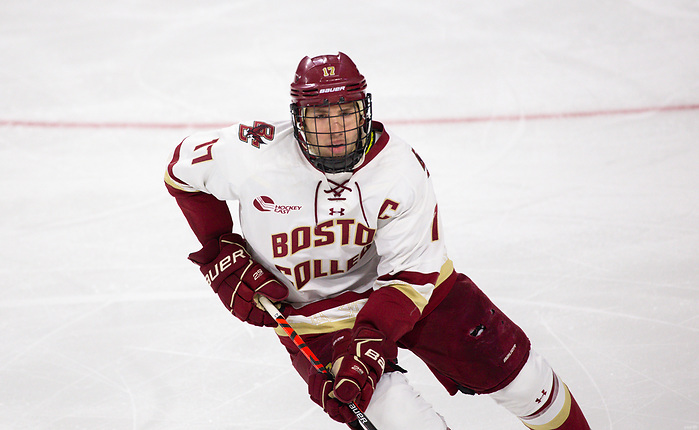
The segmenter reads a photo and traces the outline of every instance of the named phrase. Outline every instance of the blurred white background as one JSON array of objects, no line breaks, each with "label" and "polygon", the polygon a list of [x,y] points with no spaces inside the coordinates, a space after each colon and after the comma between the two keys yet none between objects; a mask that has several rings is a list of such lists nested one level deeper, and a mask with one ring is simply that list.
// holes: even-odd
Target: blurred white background
[{"label": "blurred white background", "polygon": [[[170,151],[189,133],[246,119],[274,120],[288,118],[288,86],[301,57],[342,51],[351,56],[366,77],[374,99],[375,117],[417,148],[434,177],[452,260],[522,327],[571,388],[594,429],[699,429],[699,144],[699,2],[690,0],[446,1],[165,1],[6,0],[0,4],[0,204],[0,429],[210,429],[309,430],[337,428],[307,397],[306,389],[271,330],[248,327],[228,314],[186,256],[199,246],[161,181]],[[417,359],[406,353],[400,359],[412,381],[456,429],[522,429],[521,424],[487,397],[448,396]]]}]

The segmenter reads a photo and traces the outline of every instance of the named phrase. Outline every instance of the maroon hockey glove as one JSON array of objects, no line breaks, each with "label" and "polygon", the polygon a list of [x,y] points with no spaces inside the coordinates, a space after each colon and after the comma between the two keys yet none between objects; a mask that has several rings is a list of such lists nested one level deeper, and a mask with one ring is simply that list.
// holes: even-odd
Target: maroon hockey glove
[{"label": "maroon hockey glove", "polygon": [[334,420],[343,423],[348,423],[357,419],[356,415],[350,410],[347,404],[342,403],[335,398],[333,392],[333,380],[330,375],[319,373],[313,369],[313,373],[309,375],[309,393],[312,400],[323,408],[324,411]]},{"label": "maroon hockey glove", "polygon": [[332,372],[335,376],[333,395],[339,401],[346,404],[353,402],[362,410],[366,409],[373,394],[377,383],[384,372],[387,359],[394,359],[397,355],[397,348],[395,343],[386,340],[384,335],[379,331],[369,327],[356,327],[352,330],[342,330],[336,335],[333,345],[333,359]]},{"label": "maroon hockey glove", "polygon": [[276,321],[257,305],[254,298],[257,293],[267,297],[275,303],[288,297],[288,289],[274,278],[272,274],[253,259],[245,248],[245,241],[240,235],[229,233],[223,235],[217,240],[210,241],[199,251],[189,255],[189,259],[200,266],[200,270],[211,287],[219,296],[222,302],[231,313],[241,320],[256,326],[277,326]]}]

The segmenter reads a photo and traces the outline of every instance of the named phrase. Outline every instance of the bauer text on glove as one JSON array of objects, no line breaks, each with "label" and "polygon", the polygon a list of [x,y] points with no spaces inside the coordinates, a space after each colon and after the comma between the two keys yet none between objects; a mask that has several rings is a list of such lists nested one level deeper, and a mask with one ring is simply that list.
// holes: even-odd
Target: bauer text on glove
[{"label": "bauer text on glove", "polygon": [[334,343],[332,372],[335,376],[333,395],[339,401],[343,403],[354,402],[360,409],[365,410],[384,371],[388,360],[394,360],[397,355],[397,347],[393,342],[386,340],[385,336],[379,331],[368,327],[356,327],[351,331],[339,331]]},{"label": "bauer text on glove", "polygon": [[243,238],[236,234],[229,233],[222,235],[219,239],[208,242],[200,251],[190,254],[189,259],[198,264],[203,275],[212,288],[219,296],[221,300],[228,310],[241,320],[257,326],[276,326],[274,319],[258,306],[254,299],[255,294],[259,294],[267,297],[275,303],[288,297],[288,289],[275,278],[276,277],[252,258],[245,248],[245,242]]}]

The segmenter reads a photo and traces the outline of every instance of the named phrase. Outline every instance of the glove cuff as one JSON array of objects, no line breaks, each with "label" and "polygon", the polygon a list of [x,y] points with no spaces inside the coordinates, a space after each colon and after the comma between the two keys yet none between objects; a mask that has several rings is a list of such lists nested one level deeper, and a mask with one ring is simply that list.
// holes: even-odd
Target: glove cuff
[{"label": "glove cuff", "polygon": [[245,240],[240,235],[233,233],[226,233],[218,238],[209,240],[200,250],[189,254],[188,259],[200,266],[211,263],[219,254],[223,246],[230,244],[238,245],[247,252]]}]

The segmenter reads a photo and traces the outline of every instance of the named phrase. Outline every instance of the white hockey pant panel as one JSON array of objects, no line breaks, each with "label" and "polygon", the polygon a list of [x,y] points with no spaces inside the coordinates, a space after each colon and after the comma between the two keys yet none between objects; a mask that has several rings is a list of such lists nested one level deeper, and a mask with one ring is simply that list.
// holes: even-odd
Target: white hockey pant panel
[{"label": "white hockey pant panel", "polygon": [[553,371],[551,367],[542,356],[532,350],[527,361],[516,378],[504,388],[489,395],[497,402],[518,417],[529,429],[544,430],[556,429],[567,419],[571,404],[571,397],[567,388]]},{"label": "white hockey pant panel", "polygon": [[365,412],[367,416],[378,429],[385,430],[402,430],[409,429],[434,430],[443,430],[448,429],[444,420],[434,409],[409,383],[405,375],[399,372],[390,372],[381,376],[375,391]]}]

